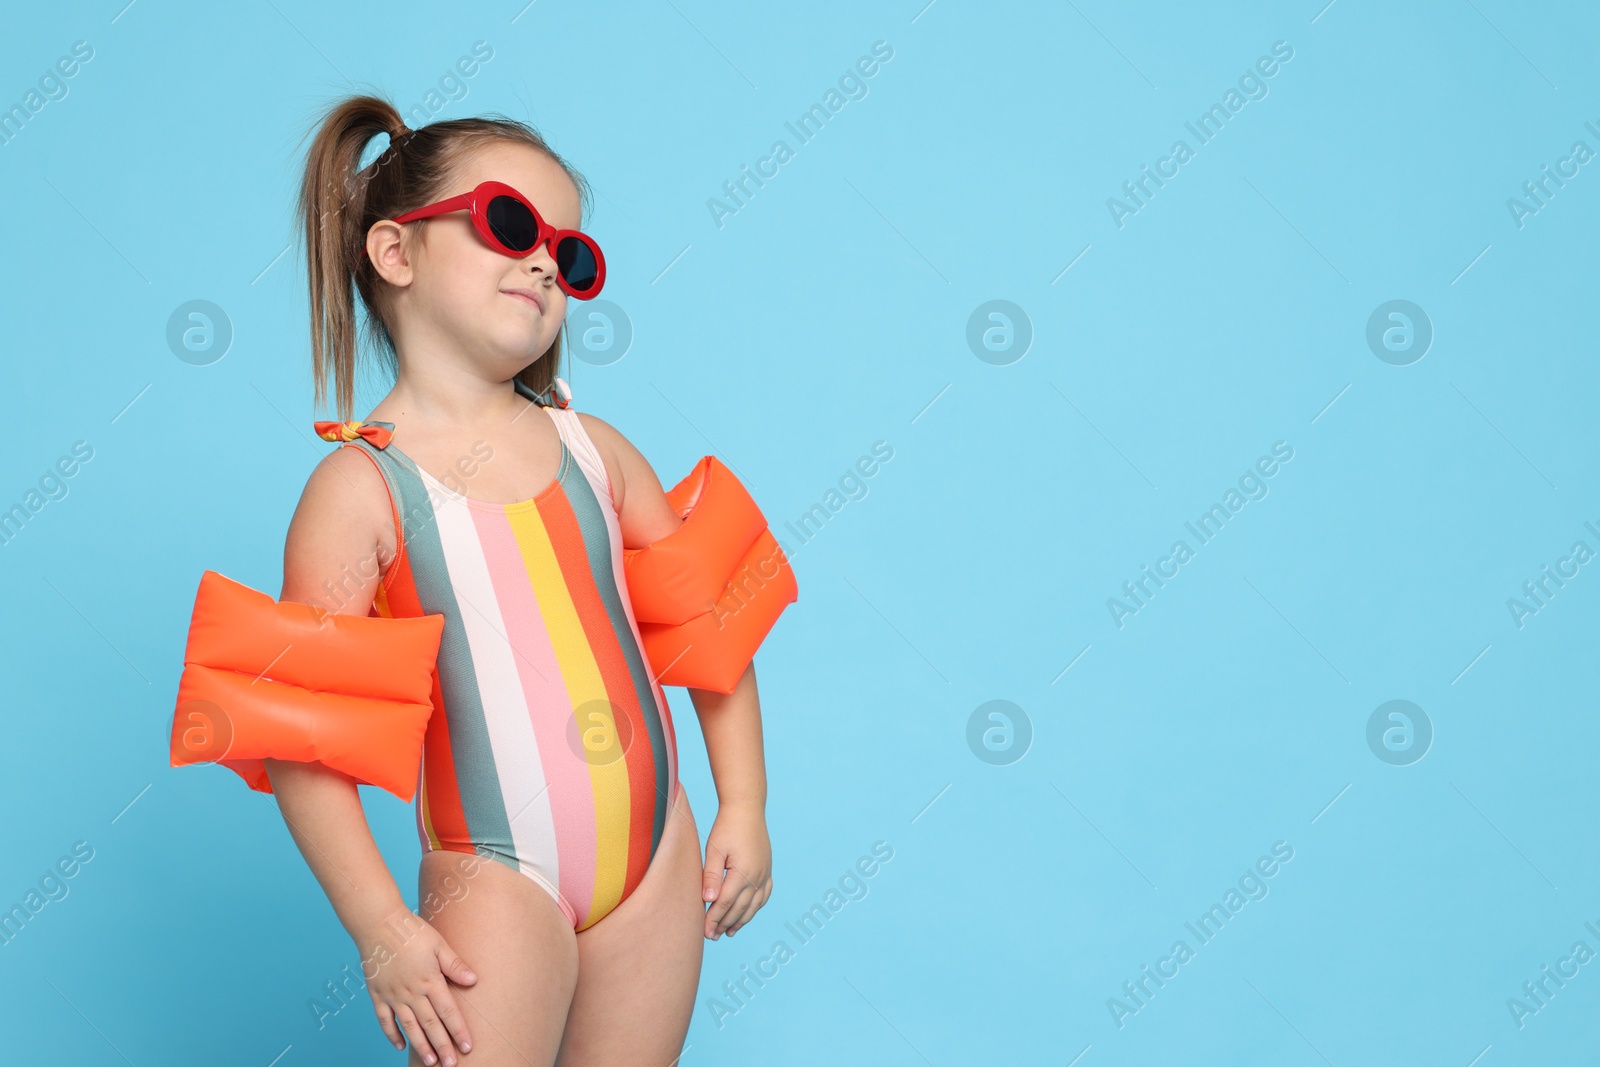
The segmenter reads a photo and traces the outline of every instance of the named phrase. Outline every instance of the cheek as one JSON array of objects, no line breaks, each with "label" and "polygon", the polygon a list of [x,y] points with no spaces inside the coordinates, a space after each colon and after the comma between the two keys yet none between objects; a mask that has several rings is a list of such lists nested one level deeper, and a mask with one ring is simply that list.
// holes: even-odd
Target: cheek
[{"label": "cheek", "polygon": [[430,290],[436,295],[435,306],[446,313],[456,316],[479,313],[497,297],[504,265],[497,263],[485,263],[481,256],[467,254],[442,258],[431,264],[430,276],[427,280]]},{"label": "cheek", "polygon": [[581,307],[582,302],[571,300],[564,291],[557,286],[551,286],[547,291],[551,294],[546,316],[558,322],[564,321],[573,304]]}]

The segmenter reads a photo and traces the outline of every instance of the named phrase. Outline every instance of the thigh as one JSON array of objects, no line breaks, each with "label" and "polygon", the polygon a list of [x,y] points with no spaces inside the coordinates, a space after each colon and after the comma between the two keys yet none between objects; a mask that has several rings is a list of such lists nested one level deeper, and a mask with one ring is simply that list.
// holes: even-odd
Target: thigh
[{"label": "thigh", "polygon": [[[473,1048],[457,1062],[472,1067],[553,1065],[577,977],[577,944],[571,924],[549,893],[523,874],[497,860],[444,850],[424,852],[419,873],[419,910],[478,977],[471,986],[450,986],[465,1015]],[[408,1064],[421,1067],[423,1062],[413,1049]]]},{"label": "thigh", "polygon": [[689,1026],[699,980],[704,944],[705,905],[701,898],[702,855],[699,836],[686,794],[680,786],[656,854],[636,890],[596,924],[577,934],[578,977],[558,1061],[560,1067],[616,1067],[640,1064],[674,1067]]}]

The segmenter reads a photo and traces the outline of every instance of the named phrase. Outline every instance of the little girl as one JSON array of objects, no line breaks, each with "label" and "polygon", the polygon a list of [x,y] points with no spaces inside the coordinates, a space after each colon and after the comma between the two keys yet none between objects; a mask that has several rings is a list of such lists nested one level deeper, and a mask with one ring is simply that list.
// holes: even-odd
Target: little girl
[{"label": "little girl", "polygon": [[[671,1066],[683,1049],[706,939],[740,930],[772,894],[761,727],[753,666],[727,694],[690,688],[707,744],[719,805],[701,860],[696,822],[681,784],[669,707],[646,658],[624,584],[624,550],[644,547],[683,525],[646,458],[610,424],[569,407],[558,338],[570,298],[591,299],[604,283],[604,257],[580,226],[588,187],[530,126],[500,118],[451,119],[409,131],[388,102],[365,95],[343,100],[325,116],[311,146],[299,204],[307,241],[317,404],[332,373],[341,420],[352,414],[356,360],[354,285],[368,313],[368,337],[394,374],[394,386],[363,421],[318,424],[324,438],[342,441],[312,472],[287,534],[281,601],[317,605],[335,614],[445,617],[415,810],[422,843],[418,900],[440,902],[421,918],[409,911],[366,826],[354,779],[319,763],[267,758],[266,769],[289,830],[360,952],[379,1026],[414,1064]],[[379,132],[391,143],[368,167],[356,171],[365,146]]]}]

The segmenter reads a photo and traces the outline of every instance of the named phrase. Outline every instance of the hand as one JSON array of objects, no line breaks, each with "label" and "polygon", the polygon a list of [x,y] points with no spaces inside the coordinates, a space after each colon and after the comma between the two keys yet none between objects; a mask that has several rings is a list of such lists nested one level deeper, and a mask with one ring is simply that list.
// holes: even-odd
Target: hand
[{"label": "hand", "polygon": [[763,812],[759,806],[730,804],[720,807],[706,841],[703,880],[703,898],[709,903],[705,931],[705,937],[714,941],[724,931],[733,936],[772,896],[771,847]]},{"label": "hand", "polygon": [[456,1044],[464,1052],[470,1051],[471,1040],[463,1013],[457,1005],[450,984],[472,985],[477,977],[429,923],[402,905],[356,937],[367,985],[381,1027],[397,1049],[404,1049],[407,1038],[427,1065],[443,1060],[443,1067],[453,1067],[457,1063]]}]

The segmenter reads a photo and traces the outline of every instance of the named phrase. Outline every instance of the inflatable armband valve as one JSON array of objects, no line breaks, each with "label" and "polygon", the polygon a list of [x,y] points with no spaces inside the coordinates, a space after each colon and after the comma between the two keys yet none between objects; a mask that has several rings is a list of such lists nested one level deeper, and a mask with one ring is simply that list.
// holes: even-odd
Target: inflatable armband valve
[{"label": "inflatable armband valve", "polygon": [[625,578],[649,662],[660,683],[730,693],[782,611],[799,597],[796,582],[787,560],[758,507],[736,476],[713,456],[705,456],[666,496],[684,522],[675,532],[641,548],[624,551]]},{"label": "inflatable armband valve", "polygon": [[272,793],[264,758],[321,763],[409,802],[415,794],[424,732],[432,710],[433,675],[444,622],[442,614],[403,619],[330,614],[308,604],[279,601],[209,569],[202,576],[191,620],[170,743],[171,766],[215,761],[239,774],[253,790]]}]

